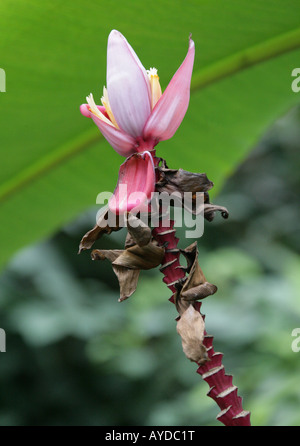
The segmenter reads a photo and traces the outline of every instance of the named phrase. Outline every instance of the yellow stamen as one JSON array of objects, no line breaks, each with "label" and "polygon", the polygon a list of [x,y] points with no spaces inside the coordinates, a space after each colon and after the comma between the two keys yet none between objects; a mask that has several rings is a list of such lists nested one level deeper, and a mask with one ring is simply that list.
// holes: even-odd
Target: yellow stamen
[{"label": "yellow stamen", "polygon": [[108,124],[112,126],[114,126],[112,122],[98,109],[95,103],[92,93],[86,98],[86,99],[89,106],[91,112],[97,117]]},{"label": "yellow stamen", "polygon": [[107,113],[111,121],[116,128],[119,129],[119,127],[115,119],[110,106],[108,96],[107,90],[105,86],[103,88],[103,95],[101,99],[101,101],[106,110]]},{"label": "yellow stamen", "polygon": [[156,104],[160,98],[162,94],[161,85],[160,87],[159,77],[157,74],[157,69],[153,68],[150,68],[150,70],[146,70],[150,81],[151,95],[151,108],[153,109]]}]

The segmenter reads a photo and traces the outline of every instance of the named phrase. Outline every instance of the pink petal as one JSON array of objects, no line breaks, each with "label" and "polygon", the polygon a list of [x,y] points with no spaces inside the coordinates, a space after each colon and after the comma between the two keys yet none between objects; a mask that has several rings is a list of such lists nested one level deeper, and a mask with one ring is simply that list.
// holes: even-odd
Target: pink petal
[{"label": "pink petal", "polygon": [[[87,104],[80,105],[80,111],[84,116],[92,118],[95,123],[103,135],[116,152],[122,156],[127,157],[131,155],[136,152],[136,140],[131,136],[120,130],[119,130],[103,121],[90,112]],[[103,113],[102,107],[98,105],[99,110]]]},{"label": "pink petal", "polygon": [[80,111],[83,116],[91,118],[89,117],[91,117],[91,113],[89,109],[88,104],[82,104],[80,107]]},{"label": "pink petal", "polygon": [[148,151],[143,153],[137,153],[128,158],[120,167],[118,181],[114,194],[109,201],[109,209],[116,214],[121,214],[130,211],[138,206],[138,210],[147,210],[147,207],[155,188],[155,173],[153,161],[151,154]]},{"label": "pink petal", "polygon": [[190,38],[188,52],[182,64],[174,75],[165,91],[154,108],[145,126],[143,134],[144,139],[150,139],[165,140],[172,137],[181,123],[188,107],[190,95],[190,87],[195,51],[194,41]]},{"label": "pink petal", "polygon": [[141,136],[145,123],[151,112],[150,95],[150,85],[147,73],[136,54],[123,35],[114,29],[110,34],[108,39],[107,60],[107,88],[110,105],[114,116],[120,128],[133,137]]}]

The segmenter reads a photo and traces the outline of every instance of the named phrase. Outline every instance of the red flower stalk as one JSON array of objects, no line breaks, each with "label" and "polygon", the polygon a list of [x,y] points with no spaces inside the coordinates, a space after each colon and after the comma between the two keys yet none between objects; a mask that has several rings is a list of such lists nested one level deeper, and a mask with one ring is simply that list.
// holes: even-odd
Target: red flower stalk
[{"label": "red flower stalk", "polygon": [[[224,366],[222,363],[223,354],[214,351],[213,344],[213,336],[209,335],[205,332],[203,344],[206,348],[209,360],[198,367],[197,371],[208,384],[210,388],[208,394],[218,405],[221,411],[216,418],[226,426],[250,426],[250,413],[243,410],[241,397],[237,395],[237,387],[232,384],[232,376],[225,374]],[[177,247],[179,240],[175,234],[174,221],[171,221],[169,226],[165,226],[162,220],[160,226],[153,229],[152,233],[154,237],[161,246],[167,246],[160,270],[164,275],[164,281],[173,294],[169,300],[174,303],[174,296],[176,292],[176,284],[185,278],[185,272],[180,266],[179,255],[180,257],[180,251]],[[200,313],[201,302],[196,302],[194,306]]]}]

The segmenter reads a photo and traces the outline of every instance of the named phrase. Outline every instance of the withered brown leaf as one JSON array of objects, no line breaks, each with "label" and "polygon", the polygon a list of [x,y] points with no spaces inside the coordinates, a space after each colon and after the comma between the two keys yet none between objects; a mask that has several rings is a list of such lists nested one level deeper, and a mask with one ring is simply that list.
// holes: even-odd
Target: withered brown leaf
[{"label": "withered brown leaf", "polygon": [[91,256],[93,260],[103,260],[108,259],[112,264],[112,268],[118,279],[120,287],[120,296],[119,301],[123,301],[132,295],[136,289],[140,271],[142,269],[150,269],[159,265],[163,259],[164,253],[164,249],[158,246],[154,243],[151,242],[144,246],[133,245],[123,250],[102,250],[96,249],[92,251]]},{"label": "withered brown leaf", "polygon": [[102,214],[98,220],[96,225],[82,237],[79,247],[79,254],[84,250],[90,249],[97,240],[104,234],[111,234],[111,232],[120,230],[118,219],[116,216],[116,227],[111,227],[106,223],[108,218],[109,210],[108,210]]},{"label": "withered brown leaf", "polygon": [[211,222],[214,219],[216,212],[220,212],[222,217],[225,219],[226,219],[229,217],[229,213],[226,207],[221,206],[212,204],[213,203],[205,203],[204,206],[204,216],[207,220]]},{"label": "withered brown leaf", "polygon": [[187,261],[187,266],[186,271],[188,272],[188,276],[181,289],[179,293],[181,298],[189,301],[202,299],[208,296],[213,294],[217,291],[217,287],[207,281],[198,261],[198,251],[197,242],[195,242],[185,249],[181,250],[182,254],[186,257]]},{"label": "withered brown leaf", "polygon": [[[185,192],[192,192],[192,203],[187,206],[192,208],[189,210],[195,215],[199,214],[203,211],[204,218],[211,222],[214,218],[217,211],[221,212],[222,218],[227,219],[229,215],[228,211],[225,207],[216,205],[210,203],[208,191],[215,185],[210,181],[205,173],[194,173],[186,171],[182,169],[169,169],[165,161],[161,158],[160,160],[161,164],[157,169],[159,176],[156,186],[156,190],[161,193],[165,192],[169,194],[179,193],[179,196],[183,197]],[[196,193],[200,192],[204,193],[203,201],[204,205],[196,201]]]},{"label": "withered brown leaf", "polygon": [[[138,218],[130,213],[129,212],[127,223],[128,232],[129,234],[132,238],[135,243],[141,247],[146,245],[150,242],[151,238],[151,228]],[[128,240],[127,243],[129,243]]]},{"label": "withered brown leaf", "polygon": [[183,313],[177,323],[177,332],[181,337],[183,350],[188,359],[197,363],[201,365],[207,361],[208,357],[206,349],[203,343],[205,327],[204,321],[200,313],[196,310],[191,303]]},{"label": "withered brown leaf", "polygon": [[120,290],[120,296],[119,300],[120,302],[126,299],[132,295],[136,289],[139,276],[140,270],[135,270],[127,268],[122,266],[114,265],[114,260],[116,260],[118,256],[122,254],[123,250],[92,250],[91,256],[93,260],[103,260],[107,259],[111,261],[113,270],[117,277],[119,282]]},{"label": "withered brown leaf", "polygon": [[207,177],[206,173],[194,173],[186,171],[182,169],[169,169],[166,164],[165,160],[161,159],[162,165],[157,168],[159,173],[159,177],[158,181],[156,185],[156,190],[159,192],[166,192],[170,194],[174,192],[179,192],[182,194],[185,192],[189,192],[193,193],[200,192],[206,192],[212,188],[213,184]]},{"label": "withered brown leaf", "polygon": [[141,269],[146,270],[154,268],[161,264],[162,260],[164,256],[164,249],[158,246],[153,243],[149,243],[146,245],[141,247],[137,245],[132,246],[123,251],[121,255],[113,262],[116,265],[124,266],[131,269]]}]

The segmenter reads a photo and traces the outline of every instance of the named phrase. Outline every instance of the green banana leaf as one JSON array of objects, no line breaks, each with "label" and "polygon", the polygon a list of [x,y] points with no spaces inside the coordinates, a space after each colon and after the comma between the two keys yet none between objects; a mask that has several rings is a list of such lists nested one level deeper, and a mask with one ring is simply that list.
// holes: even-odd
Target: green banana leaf
[{"label": "green banana leaf", "polygon": [[251,0],[162,0],[150,3],[137,0],[104,1],[100,0],[42,0],[0,0],[0,66],[6,72],[6,92],[0,92],[0,136],[1,158],[0,181],[0,265],[4,266],[12,255],[20,248],[49,236],[84,210],[95,205],[97,193],[114,190],[120,164],[124,161],[107,143],[91,120],[81,117],[79,107],[91,91],[99,102],[106,80],[106,47],[108,35],[112,28],[121,31],[134,48],[146,68],[154,67],[158,68],[163,90],[186,55],[190,32],[196,45],[196,53],[190,105],[184,121],[172,139],[158,144],[158,155],[166,158],[170,167],[206,173],[218,190],[224,181],[245,157],[271,123],[299,102],[300,95],[292,91],[292,70],[300,64],[299,0]]}]

